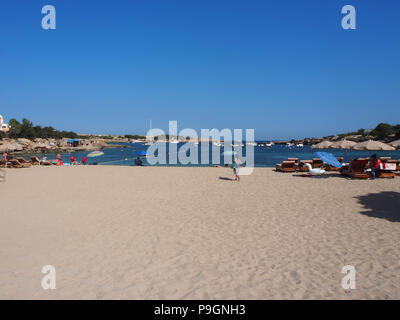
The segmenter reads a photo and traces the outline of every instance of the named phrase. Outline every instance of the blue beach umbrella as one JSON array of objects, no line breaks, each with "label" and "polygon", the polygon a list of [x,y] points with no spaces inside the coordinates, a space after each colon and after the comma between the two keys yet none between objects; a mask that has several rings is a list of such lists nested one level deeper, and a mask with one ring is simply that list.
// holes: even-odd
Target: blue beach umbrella
[{"label": "blue beach umbrella", "polygon": [[326,152],[315,152],[315,155],[319,158],[325,163],[332,166],[339,168],[343,167],[342,166],[342,165],[336,158],[333,154]]},{"label": "blue beach umbrella", "polygon": [[145,151],[140,151],[136,153],[136,155],[141,156],[146,156],[147,154],[147,152]]}]

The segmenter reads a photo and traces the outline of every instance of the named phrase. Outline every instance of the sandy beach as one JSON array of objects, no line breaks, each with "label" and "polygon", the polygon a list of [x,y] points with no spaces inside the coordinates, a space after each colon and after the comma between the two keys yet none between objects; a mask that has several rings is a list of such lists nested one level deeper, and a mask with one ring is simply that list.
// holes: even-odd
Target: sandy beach
[{"label": "sandy beach", "polygon": [[[231,181],[231,169],[218,168],[78,166],[74,167],[38,167],[26,169],[7,169],[6,182],[0,182],[0,299],[390,299],[400,299],[400,179],[351,180],[335,175],[319,178],[307,178],[276,172],[268,168],[257,168],[251,176],[244,176],[239,183]],[[41,286],[43,265],[53,265],[56,269],[56,290],[44,290]],[[342,289],[342,267],[351,264],[356,268],[356,290]]]}]

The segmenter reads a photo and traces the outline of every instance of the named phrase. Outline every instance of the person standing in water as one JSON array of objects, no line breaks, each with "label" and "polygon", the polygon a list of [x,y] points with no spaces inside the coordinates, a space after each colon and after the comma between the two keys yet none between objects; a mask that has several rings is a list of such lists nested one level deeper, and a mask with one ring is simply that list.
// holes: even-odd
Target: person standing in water
[{"label": "person standing in water", "polygon": [[235,176],[235,180],[233,181],[240,181],[239,171],[241,162],[239,158],[236,155],[235,158],[233,160],[232,165],[231,167],[233,168],[233,172]]}]

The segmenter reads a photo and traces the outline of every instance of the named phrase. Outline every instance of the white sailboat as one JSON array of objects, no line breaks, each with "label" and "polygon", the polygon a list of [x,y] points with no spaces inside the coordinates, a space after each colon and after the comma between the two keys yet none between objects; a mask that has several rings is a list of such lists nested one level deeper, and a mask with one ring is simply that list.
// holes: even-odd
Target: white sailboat
[{"label": "white sailboat", "polygon": [[[148,136],[146,140],[146,144],[144,144],[148,146],[153,144],[154,143],[153,138],[152,136]],[[152,129],[152,120],[150,120],[150,133]]]}]

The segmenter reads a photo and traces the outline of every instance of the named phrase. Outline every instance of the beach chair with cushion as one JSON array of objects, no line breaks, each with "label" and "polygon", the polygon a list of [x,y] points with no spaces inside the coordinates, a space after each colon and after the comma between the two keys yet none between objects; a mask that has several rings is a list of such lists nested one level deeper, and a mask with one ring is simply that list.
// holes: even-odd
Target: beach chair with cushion
[{"label": "beach chair with cushion", "polygon": [[299,161],[298,170],[301,172],[309,172],[309,168],[306,166],[304,165],[307,163],[311,165],[313,164],[313,160],[301,160]]},{"label": "beach chair with cushion", "polygon": [[52,165],[52,162],[51,161],[43,160],[39,160],[39,158],[37,157],[31,157],[31,163],[34,165],[43,165],[48,166]]},{"label": "beach chair with cushion", "polygon": [[396,169],[393,171],[400,171],[400,160],[396,160],[393,159],[389,160],[388,159],[387,163],[392,163],[396,164]]},{"label": "beach chair with cushion", "polygon": [[12,168],[27,168],[31,166],[31,164],[24,164],[19,162],[18,160],[14,159],[10,159],[10,163]]},{"label": "beach chair with cushion", "polygon": [[312,165],[313,168],[321,168],[323,165],[323,161],[319,158],[313,158]]},{"label": "beach chair with cushion", "polygon": [[350,162],[350,163],[348,167],[346,167],[342,168],[341,173],[343,175],[351,178],[360,179],[367,179],[371,177],[371,173],[366,171],[369,160],[367,159],[355,159]]},{"label": "beach chair with cushion", "polygon": [[[327,172],[328,171],[340,171],[341,168],[338,168],[330,165],[326,165]],[[342,157],[337,157],[336,159],[342,164],[343,164],[344,158]]]},{"label": "beach chair with cushion", "polygon": [[31,166],[32,164],[32,162],[31,161],[27,161],[27,160],[21,157],[19,157],[15,160],[18,160],[20,163],[25,164]]},{"label": "beach chair with cushion", "polygon": [[39,161],[38,157],[31,157],[31,163],[34,165],[40,165],[40,159]]},{"label": "beach chair with cushion", "polygon": [[379,178],[393,178],[397,175],[392,171],[396,171],[397,167],[396,163],[392,163],[384,162],[380,164],[380,168],[377,170],[376,171],[376,176]]},{"label": "beach chair with cushion", "polygon": [[276,167],[276,171],[283,172],[296,172],[296,165],[295,161],[284,161],[280,164],[277,164]]}]

